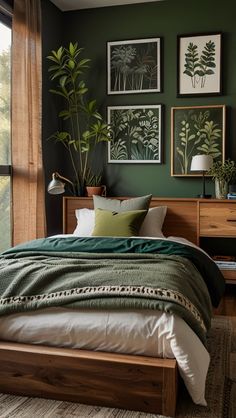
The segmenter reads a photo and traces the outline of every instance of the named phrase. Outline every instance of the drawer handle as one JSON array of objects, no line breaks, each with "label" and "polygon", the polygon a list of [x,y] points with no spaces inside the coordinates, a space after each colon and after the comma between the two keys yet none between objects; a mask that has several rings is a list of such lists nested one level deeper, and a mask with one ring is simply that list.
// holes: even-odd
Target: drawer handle
[{"label": "drawer handle", "polygon": [[227,219],[227,222],[236,222],[236,219]]}]

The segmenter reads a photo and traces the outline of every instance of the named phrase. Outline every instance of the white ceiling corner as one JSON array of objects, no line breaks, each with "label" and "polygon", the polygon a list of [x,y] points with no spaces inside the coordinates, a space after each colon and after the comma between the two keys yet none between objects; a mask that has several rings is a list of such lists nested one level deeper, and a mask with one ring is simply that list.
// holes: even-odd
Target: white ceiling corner
[{"label": "white ceiling corner", "polygon": [[75,10],[92,8],[103,7],[123,5],[141,3],[163,1],[165,0],[51,0],[51,2],[55,4],[60,10],[64,11]]}]

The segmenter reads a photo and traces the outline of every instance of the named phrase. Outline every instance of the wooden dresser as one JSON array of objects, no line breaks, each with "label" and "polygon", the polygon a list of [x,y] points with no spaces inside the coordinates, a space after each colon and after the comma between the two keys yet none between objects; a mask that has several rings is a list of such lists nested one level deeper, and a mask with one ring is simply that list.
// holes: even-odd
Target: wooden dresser
[{"label": "wooden dresser", "polygon": [[[236,202],[225,200],[210,200],[208,201],[199,201],[199,244],[201,245],[204,238],[211,238],[213,243],[214,239],[221,239],[222,243],[220,247],[225,256],[229,250],[229,255],[236,256]],[[227,283],[236,283],[236,269],[234,270],[222,270]]]}]

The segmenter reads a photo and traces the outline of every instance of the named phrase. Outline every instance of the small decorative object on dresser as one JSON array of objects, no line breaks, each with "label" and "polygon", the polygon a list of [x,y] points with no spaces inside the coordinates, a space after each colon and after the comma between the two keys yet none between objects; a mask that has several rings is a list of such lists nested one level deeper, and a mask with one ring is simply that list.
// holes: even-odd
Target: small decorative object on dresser
[{"label": "small decorative object on dresser", "polygon": [[228,199],[236,199],[236,184],[230,184],[229,187],[229,192],[227,196]]},{"label": "small decorative object on dresser", "polygon": [[233,182],[236,178],[236,165],[235,161],[229,159],[224,162],[216,161],[213,162],[212,166],[208,172],[208,174],[212,176],[212,177],[215,181],[215,194],[217,199],[226,199],[227,197],[229,187],[229,183]]},{"label": "small decorative object on dresser", "polygon": [[89,196],[97,195],[106,196],[106,186],[104,185],[102,185],[102,175],[100,174],[96,175],[90,170],[92,169],[88,169],[87,171],[85,187],[86,196],[91,197]]},{"label": "small decorative object on dresser", "polygon": [[196,155],[194,156],[193,156],[191,164],[191,171],[200,171],[202,172],[203,180],[203,189],[202,194],[201,194],[197,197],[204,198],[209,198],[212,196],[205,193],[205,173],[211,168],[213,161],[213,160],[212,156],[208,155]]}]

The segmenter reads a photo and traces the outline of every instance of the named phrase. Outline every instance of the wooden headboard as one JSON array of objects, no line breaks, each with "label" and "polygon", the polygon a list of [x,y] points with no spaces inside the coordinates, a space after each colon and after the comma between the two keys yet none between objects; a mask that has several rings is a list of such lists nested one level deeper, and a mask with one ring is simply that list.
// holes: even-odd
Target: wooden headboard
[{"label": "wooden headboard", "polygon": [[[151,201],[150,207],[163,206],[167,206],[167,213],[163,228],[163,232],[165,236],[176,236],[183,237],[196,244],[199,245],[199,215],[198,217],[199,209],[199,200],[192,198],[159,198],[153,197]],[[72,233],[76,226],[76,222],[75,210],[77,209],[86,208],[93,209],[93,197],[63,197],[63,233]],[[128,197],[115,197],[115,199],[119,199],[122,200],[130,198]]]}]

